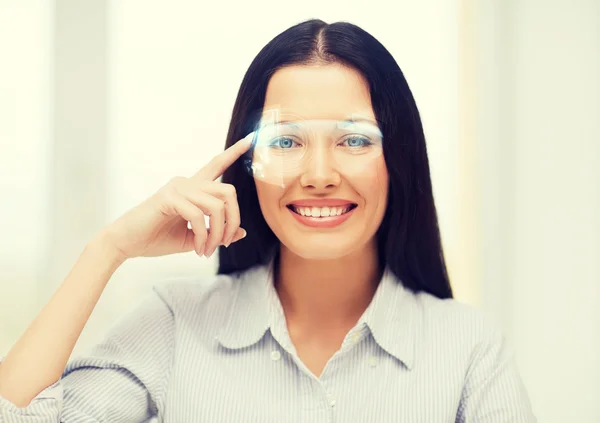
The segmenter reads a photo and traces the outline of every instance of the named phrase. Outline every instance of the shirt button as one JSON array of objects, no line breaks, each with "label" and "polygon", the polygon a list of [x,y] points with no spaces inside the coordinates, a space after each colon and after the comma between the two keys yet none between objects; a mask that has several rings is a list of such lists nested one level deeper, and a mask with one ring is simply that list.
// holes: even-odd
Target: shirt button
[{"label": "shirt button", "polygon": [[276,361],[280,359],[281,357],[281,353],[279,351],[275,350],[274,350],[272,351],[271,352],[271,360]]},{"label": "shirt button", "polygon": [[370,366],[373,367],[377,366],[378,362],[377,358],[373,356],[370,356],[368,360]]},{"label": "shirt button", "polygon": [[359,342],[361,338],[361,333],[359,332],[357,332],[352,335],[352,340],[355,344]]},{"label": "shirt button", "polygon": [[331,407],[334,407],[336,403],[335,399],[332,394],[328,393],[327,396],[328,402]]}]

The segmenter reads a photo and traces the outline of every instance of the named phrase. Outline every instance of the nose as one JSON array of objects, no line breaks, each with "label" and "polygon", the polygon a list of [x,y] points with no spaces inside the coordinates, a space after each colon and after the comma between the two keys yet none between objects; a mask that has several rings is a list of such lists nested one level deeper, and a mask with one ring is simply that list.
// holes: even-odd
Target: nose
[{"label": "nose", "polygon": [[304,160],[304,164],[300,178],[301,187],[321,190],[330,189],[339,186],[341,181],[341,177],[335,167],[334,159],[331,151],[327,148],[318,148],[310,152],[310,156]]}]

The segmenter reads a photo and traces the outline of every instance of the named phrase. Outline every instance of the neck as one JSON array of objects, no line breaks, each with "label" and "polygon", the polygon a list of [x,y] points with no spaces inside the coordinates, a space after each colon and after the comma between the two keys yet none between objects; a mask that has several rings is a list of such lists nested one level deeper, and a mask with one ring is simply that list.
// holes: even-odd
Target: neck
[{"label": "neck", "polygon": [[368,306],[372,299],[377,287],[381,274],[375,245],[368,245],[363,249],[344,257],[331,260],[307,260],[293,253],[282,245],[279,254],[279,260],[275,277],[275,286],[278,293],[288,322],[293,321],[296,326],[311,328],[321,328],[325,330],[340,326],[347,327],[355,324]]}]

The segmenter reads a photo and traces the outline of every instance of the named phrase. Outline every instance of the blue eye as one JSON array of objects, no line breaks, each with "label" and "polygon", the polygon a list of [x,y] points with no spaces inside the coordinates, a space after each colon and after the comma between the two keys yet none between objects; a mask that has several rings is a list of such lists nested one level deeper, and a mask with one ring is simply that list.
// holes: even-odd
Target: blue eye
[{"label": "blue eye", "polygon": [[373,144],[372,143],[371,141],[364,137],[356,136],[345,138],[344,143],[351,147],[355,148],[360,147],[365,147]]},{"label": "blue eye", "polygon": [[281,137],[272,141],[269,145],[271,147],[275,147],[283,149],[288,149],[293,147],[295,143],[291,138],[285,137]]}]

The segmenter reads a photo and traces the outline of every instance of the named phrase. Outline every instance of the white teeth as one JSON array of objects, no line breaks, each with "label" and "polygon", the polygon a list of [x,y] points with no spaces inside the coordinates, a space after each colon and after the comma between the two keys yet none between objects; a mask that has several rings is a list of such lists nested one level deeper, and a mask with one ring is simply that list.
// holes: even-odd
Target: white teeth
[{"label": "white teeth", "polygon": [[298,207],[294,206],[293,209],[299,214],[303,216],[314,217],[323,217],[338,216],[343,214],[349,211],[351,207],[321,207],[323,208],[315,207]]}]

